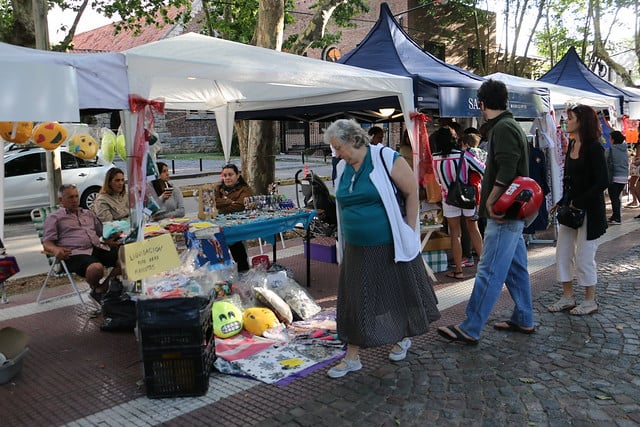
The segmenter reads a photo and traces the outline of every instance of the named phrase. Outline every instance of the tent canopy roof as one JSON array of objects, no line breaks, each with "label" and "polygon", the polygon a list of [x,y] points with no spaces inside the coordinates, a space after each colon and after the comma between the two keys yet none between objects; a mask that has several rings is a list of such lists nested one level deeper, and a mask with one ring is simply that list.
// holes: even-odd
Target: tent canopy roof
[{"label": "tent canopy roof", "polygon": [[405,90],[411,91],[411,80],[404,78],[308,58],[192,33],[136,47],[124,52],[127,60],[131,92],[149,98],[163,97],[167,108],[176,109],[215,110],[228,105],[232,110],[245,113],[245,117],[251,116],[247,112],[289,107],[315,106],[333,102],[359,101],[401,94]]},{"label": "tent canopy roof", "polygon": [[503,81],[505,84],[522,86],[527,85],[534,87],[538,87],[547,88],[550,93],[550,101],[554,109],[562,109],[568,104],[576,103],[583,104],[598,108],[604,108],[617,105],[618,101],[618,97],[608,96],[556,84],[528,79],[503,73],[494,73],[486,76],[486,78]]},{"label": "tent canopy roof", "polygon": [[625,102],[635,102],[640,101],[640,96],[617,87],[593,73],[580,59],[576,51],[575,47],[572,46],[558,63],[544,75],[537,80],[547,83],[552,83],[611,97],[615,97],[619,99],[618,107],[624,112],[623,107]]},{"label": "tent canopy roof", "polygon": [[344,64],[410,77],[414,80],[415,106],[421,109],[438,109],[438,87],[478,88],[485,79],[468,71],[442,61],[429,53],[423,51],[420,47],[401,27],[393,16],[387,3],[381,3],[379,19],[368,34],[358,46],[341,58],[339,62]]},{"label": "tent canopy roof", "polygon": [[413,109],[413,86],[410,78],[318,60],[192,33],[182,35],[133,48],[124,52],[127,62],[130,92],[146,99],[163,98],[166,108],[185,110],[210,110],[215,112],[226,156],[229,155],[234,118],[265,118],[269,111],[273,115],[301,113],[306,109],[316,109],[320,112],[342,112],[352,103],[360,104],[367,101],[368,108],[380,108],[390,103],[401,108],[406,122],[410,123],[409,114]]},{"label": "tent canopy roof", "polygon": [[[474,107],[477,90],[486,79],[469,71],[447,63],[424,51],[402,28],[392,14],[387,3],[381,3],[379,18],[362,42],[355,48],[340,59],[341,63],[403,76],[412,77],[414,84],[414,105],[418,109],[438,110],[441,116],[456,117],[472,117],[481,115],[479,109]],[[510,108],[519,117],[535,117],[542,113],[548,101],[548,92],[546,88],[524,85],[516,86],[507,84],[510,94]]]},{"label": "tent canopy roof", "polygon": [[0,43],[0,56],[5,61],[13,61],[34,64],[53,64],[70,67],[74,70],[77,82],[78,103],[80,109],[119,110],[128,109],[128,88],[127,73],[124,56],[119,53],[105,53],[83,54],[67,53],[46,51]]}]

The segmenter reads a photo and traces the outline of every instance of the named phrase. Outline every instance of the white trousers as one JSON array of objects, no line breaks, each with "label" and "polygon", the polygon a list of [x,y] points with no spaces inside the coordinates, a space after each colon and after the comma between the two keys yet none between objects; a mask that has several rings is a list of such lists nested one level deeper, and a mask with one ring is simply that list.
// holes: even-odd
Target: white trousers
[{"label": "white trousers", "polygon": [[599,245],[600,239],[590,240],[586,240],[587,230],[587,217],[579,229],[575,229],[559,224],[557,244],[556,245],[556,257],[557,279],[561,282],[569,282],[573,280],[575,274],[577,285],[586,287],[597,285],[597,269],[595,260],[595,256]]}]

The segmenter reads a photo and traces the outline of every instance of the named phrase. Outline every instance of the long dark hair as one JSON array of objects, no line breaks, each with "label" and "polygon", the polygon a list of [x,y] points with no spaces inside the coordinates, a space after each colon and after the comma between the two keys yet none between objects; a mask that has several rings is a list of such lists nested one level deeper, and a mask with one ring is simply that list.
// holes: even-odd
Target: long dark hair
[{"label": "long dark hair", "polygon": [[585,150],[592,144],[599,144],[602,131],[599,118],[593,108],[585,105],[580,104],[566,109],[566,114],[575,116],[580,125],[578,131],[578,133],[581,143],[580,155],[587,152]]},{"label": "long dark hair", "polygon": [[446,127],[442,127],[435,131],[430,137],[433,141],[435,146],[441,155],[447,155],[456,147],[457,143],[456,139],[453,135],[450,128]]}]

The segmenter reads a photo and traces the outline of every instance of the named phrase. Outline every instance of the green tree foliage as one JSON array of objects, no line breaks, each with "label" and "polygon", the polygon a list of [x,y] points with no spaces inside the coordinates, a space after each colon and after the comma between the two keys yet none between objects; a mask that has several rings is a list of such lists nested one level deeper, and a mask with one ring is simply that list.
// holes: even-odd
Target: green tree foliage
[{"label": "green tree foliage", "polygon": [[0,40],[4,42],[8,41],[12,32],[13,24],[13,9],[10,0],[0,0]]}]

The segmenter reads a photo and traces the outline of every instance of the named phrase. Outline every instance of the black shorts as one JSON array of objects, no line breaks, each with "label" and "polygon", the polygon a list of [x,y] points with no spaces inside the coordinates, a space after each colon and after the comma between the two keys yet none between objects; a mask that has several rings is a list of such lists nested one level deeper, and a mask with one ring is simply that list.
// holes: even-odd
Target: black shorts
[{"label": "black shorts", "polygon": [[114,267],[118,260],[118,246],[110,247],[110,250],[105,250],[100,248],[94,247],[91,255],[84,254],[71,256],[66,262],[69,271],[77,274],[85,278],[87,267],[93,263],[100,263],[106,267]]}]

